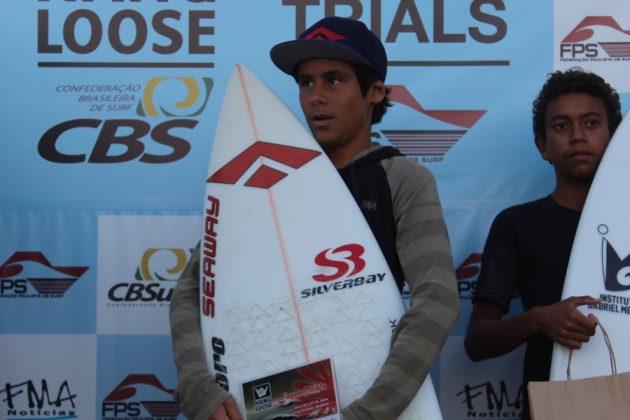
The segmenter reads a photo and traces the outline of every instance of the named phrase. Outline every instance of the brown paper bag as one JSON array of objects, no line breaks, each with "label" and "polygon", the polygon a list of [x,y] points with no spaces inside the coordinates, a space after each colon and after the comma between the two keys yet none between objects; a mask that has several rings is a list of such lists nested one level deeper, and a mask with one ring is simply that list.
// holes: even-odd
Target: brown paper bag
[{"label": "brown paper bag", "polygon": [[563,381],[529,382],[528,387],[530,408],[532,420],[561,420],[565,419],[576,420],[617,419],[630,419],[630,372],[617,374],[614,354],[610,340],[605,330],[600,325],[609,351],[612,375],[572,380],[570,376],[570,369],[572,350],[569,356],[567,371],[567,380]]}]

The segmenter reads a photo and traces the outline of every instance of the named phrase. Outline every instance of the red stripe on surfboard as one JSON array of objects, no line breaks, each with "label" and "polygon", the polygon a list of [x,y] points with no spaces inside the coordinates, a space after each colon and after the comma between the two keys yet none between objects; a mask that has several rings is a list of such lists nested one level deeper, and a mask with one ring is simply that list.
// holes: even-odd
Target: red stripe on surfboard
[{"label": "red stripe on surfboard", "polygon": [[[296,315],[298,329],[306,362],[310,362],[310,358],[307,345],[299,307],[297,303],[293,278],[290,267],[277,212],[274,198],[271,189],[267,189],[274,221],[275,228],[279,243],[287,280],[290,291],[292,304]],[[241,66],[237,65],[238,72],[241,83],[243,87],[244,95],[248,112],[254,133],[254,137],[256,142],[260,141],[260,137],[258,131],[246,85],[244,79]],[[264,157],[260,156],[261,161],[264,162]]]}]

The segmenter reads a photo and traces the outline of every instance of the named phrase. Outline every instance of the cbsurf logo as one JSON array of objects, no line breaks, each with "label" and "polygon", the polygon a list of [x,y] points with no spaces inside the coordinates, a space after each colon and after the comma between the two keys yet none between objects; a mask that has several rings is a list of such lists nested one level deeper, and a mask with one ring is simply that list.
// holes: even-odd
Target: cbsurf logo
[{"label": "cbsurf logo", "polygon": [[624,28],[611,16],[587,16],[562,39],[560,46],[560,60],[564,62],[587,62],[610,61],[630,61],[630,28]]},{"label": "cbsurf logo", "polygon": [[154,374],[130,374],[108,394],[102,402],[101,411],[102,420],[128,420],[141,418],[157,418],[165,420],[175,420],[181,411],[179,405],[173,401],[174,389],[166,388]]},{"label": "cbsurf logo", "polygon": [[171,300],[175,283],[184,269],[192,253],[191,249],[173,248],[148,248],[143,254],[134,275],[135,282],[122,282],[114,285],[108,290],[109,306],[153,306],[166,304]]},{"label": "cbsurf logo", "polygon": [[192,249],[172,248],[149,248],[144,252],[135,274],[135,279],[139,281],[176,281],[186,265],[193,251]]},{"label": "cbsurf logo", "polygon": [[5,381],[0,389],[0,399],[3,403],[2,411],[4,414],[3,418],[12,419],[34,420],[57,419],[74,419],[78,418],[76,411],[78,398],[68,380],[52,380],[44,378],[42,379],[31,379],[20,382]]},{"label": "cbsurf logo", "polygon": [[[166,69],[178,69],[183,72],[205,72],[214,68],[216,10],[208,3],[171,1],[135,0],[133,6],[114,1],[108,6],[65,1],[63,5],[41,2],[32,21],[37,34],[37,66],[42,73],[48,68],[68,70],[67,75],[79,74],[81,78],[56,86],[55,94],[71,100],[56,106],[76,105],[81,114],[94,113],[95,117],[63,120],[44,130],[38,144],[38,152],[44,160],[62,164],[115,164],[133,162],[152,164],[167,164],[186,158],[191,148],[189,137],[206,105],[212,86],[212,79],[205,77],[163,77],[159,75]],[[136,71],[158,73],[144,84],[120,79],[120,75],[128,74],[133,79]]]},{"label": "cbsurf logo", "polygon": [[[433,120],[444,127],[439,129],[423,128],[389,130],[387,129],[381,131],[382,135],[394,146],[402,152],[416,161],[424,164],[441,162],[446,154],[477,122],[485,114],[486,110],[434,110],[426,109],[408,90],[405,86],[399,85],[391,86],[390,100],[404,105]],[[380,133],[374,133],[374,137],[381,137]]]},{"label": "cbsurf logo", "polygon": [[306,288],[301,291],[301,298],[303,299],[341,290],[370,284],[383,281],[387,273],[379,273],[364,275],[360,275],[366,265],[364,257],[365,249],[361,244],[352,243],[342,245],[335,248],[330,248],[320,251],[314,258],[314,262],[318,268],[318,272],[312,276],[313,280],[324,284],[310,288]]},{"label": "cbsurf logo", "polygon": [[[138,84],[112,83],[65,84],[57,86],[56,92],[72,98],[82,105],[87,105],[90,111],[101,115],[130,110],[136,102],[136,115],[143,118],[85,118],[63,121],[48,129],[41,137],[38,146],[39,154],[46,160],[57,163],[94,163],[107,164],[128,162],[136,160],[144,163],[159,164],[168,163],[180,160],[188,154],[191,148],[190,142],[179,134],[184,130],[193,130],[200,120],[192,118],[200,115],[206,107],[213,85],[212,79],[208,78],[178,77],[152,77],[143,88]],[[93,133],[94,140],[85,146],[85,140],[79,143],[70,141],[79,131],[83,133]],[[82,144],[81,150],[76,149],[76,144]],[[184,98],[175,102],[174,98]]]},{"label": "cbsurf logo", "polygon": [[[137,115],[155,117],[162,115],[170,117],[179,116],[193,117],[201,114],[206,107],[213,85],[213,79],[205,77],[199,79],[191,77],[154,77],[148,81],[143,95],[136,109]],[[165,90],[170,86],[167,85],[174,85],[174,88],[183,88],[184,95],[181,101],[173,102],[174,95],[165,95],[162,99],[158,94],[161,88]],[[157,103],[158,100],[166,100],[166,104]]]},{"label": "cbsurf logo", "polygon": [[71,286],[75,284],[82,275],[87,271],[89,267],[79,266],[57,266],[52,264],[42,252],[16,252],[0,266],[0,298],[62,298]]}]

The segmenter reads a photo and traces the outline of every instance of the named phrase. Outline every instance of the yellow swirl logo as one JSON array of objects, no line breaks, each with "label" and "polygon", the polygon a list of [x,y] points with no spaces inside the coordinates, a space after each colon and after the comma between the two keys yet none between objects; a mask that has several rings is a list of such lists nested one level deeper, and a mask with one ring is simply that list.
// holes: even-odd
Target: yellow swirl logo
[{"label": "yellow swirl logo", "polygon": [[156,280],[161,281],[176,281],[187,264],[190,252],[184,249],[178,248],[149,248],[144,252],[139,266],[136,271],[135,276],[136,280],[152,281]]},{"label": "yellow swirl logo", "polygon": [[156,77],[149,80],[146,86],[140,102],[137,107],[137,114],[141,116],[155,117],[159,115],[173,117],[191,117],[196,116],[202,113],[206,106],[213,86],[213,79],[204,77],[199,80],[192,77]]}]

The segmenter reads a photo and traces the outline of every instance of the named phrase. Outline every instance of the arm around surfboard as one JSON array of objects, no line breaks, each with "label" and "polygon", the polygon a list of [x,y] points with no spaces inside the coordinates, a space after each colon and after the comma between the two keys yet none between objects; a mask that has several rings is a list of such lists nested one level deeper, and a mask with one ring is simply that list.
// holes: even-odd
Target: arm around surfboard
[{"label": "arm around surfboard", "polygon": [[595,334],[596,320],[591,316],[584,315],[576,308],[579,306],[598,303],[598,299],[587,296],[569,298],[551,305],[539,306],[509,318],[502,318],[503,310],[501,306],[491,301],[481,299],[474,304],[464,343],[466,352],[472,361],[478,361],[503,355],[508,353],[523,344],[534,335],[544,333],[556,342],[572,349],[578,349]]},{"label": "arm around surfboard", "polygon": [[412,301],[411,307],[401,318],[393,336],[391,350],[374,384],[361,398],[342,411],[344,419],[367,419],[398,418],[417,394],[428,375],[459,314],[459,300],[452,262],[450,244],[434,179],[428,169],[417,165],[403,156],[382,161],[392,192],[392,199],[397,226],[397,250],[406,279],[409,284]]},{"label": "arm around surfboard", "polygon": [[203,344],[200,324],[199,289],[199,245],[193,252],[192,256],[176,285],[170,307],[170,319],[173,354],[178,373],[179,382],[174,398],[179,402],[183,412],[188,418],[195,420],[208,420],[232,395],[217,384],[214,377],[208,370]]}]

